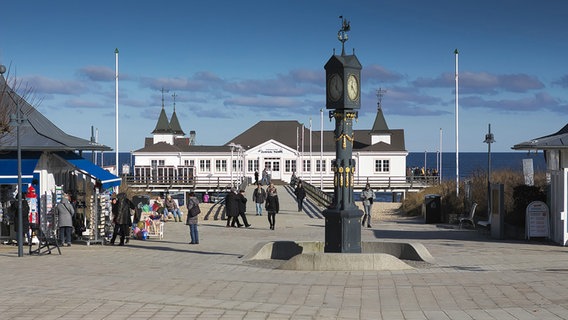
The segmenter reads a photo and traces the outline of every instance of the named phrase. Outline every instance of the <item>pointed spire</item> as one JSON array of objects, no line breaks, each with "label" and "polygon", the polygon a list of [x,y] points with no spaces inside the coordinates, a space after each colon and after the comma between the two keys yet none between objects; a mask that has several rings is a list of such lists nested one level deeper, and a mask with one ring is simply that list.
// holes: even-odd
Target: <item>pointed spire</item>
[{"label": "pointed spire", "polygon": [[165,134],[172,133],[172,129],[170,127],[169,121],[165,112],[164,103],[164,92],[166,92],[167,91],[163,88],[161,89],[162,97],[162,108],[155,128],[152,132],[152,134]]},{"label": "pointed spire", "polygon": [[384,131],[388,131],[389,129],[383,114],[382,109],[382,98],[386,91],[381,88],[380,87],[378,91],[377,89],[377,96],[378,100],[377,107],[377,111],[376,118],[370,133]]},{"label": "pointed spire", "polygon": [[169,125],[173,133],[177,136],[185,136],[185,134],[182,129],[177,116],[176,113],[176,107],[175,100],[177,96],[176,92],[172,95],[173,99],[173,109],[174,109]]},{"label": "pointed spire", "polygon": [[165,106],[164,105],[164,92],[169,92],[162,87],[161,90],[161,96],[162,104],[162,108],[163,110]]}]

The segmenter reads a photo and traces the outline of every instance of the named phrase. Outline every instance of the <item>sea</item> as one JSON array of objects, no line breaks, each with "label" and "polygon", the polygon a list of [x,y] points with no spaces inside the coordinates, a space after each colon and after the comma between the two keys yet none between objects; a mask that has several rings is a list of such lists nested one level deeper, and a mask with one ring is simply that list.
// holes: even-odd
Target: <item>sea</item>
[{"label": "sea", "polygon": [[[537,153],[517,152],[493,152],[489,154],[481,152],[459,152],[459,175],[460,179],[469,177],[476,172],[487,172],[490,158],[491,172],[508,169],[521,172],[523,171],[523,159],[532,159],[534,172],[544,172],[546,168],[544,156],[542,152]],[[407,158],[407,167],[412,168],[426,168],[432,170],[440,168],[440,160],[439,153],[433,152],[410,152]],[[442,156],[441,161],[441,172],[442,180],[454,180],[456,177],[456,153],[445,152]],[[83,156],[101,166],[114,166],[115,162],[115,153],[111,152],[106,152],[103,154],[98,153],[94,160],[89,152],[85,152]],[[128,152],[119,152],[119,171],[122,175],[122,170],[126,164],[131,168],[134,163],[134,157]]]}]

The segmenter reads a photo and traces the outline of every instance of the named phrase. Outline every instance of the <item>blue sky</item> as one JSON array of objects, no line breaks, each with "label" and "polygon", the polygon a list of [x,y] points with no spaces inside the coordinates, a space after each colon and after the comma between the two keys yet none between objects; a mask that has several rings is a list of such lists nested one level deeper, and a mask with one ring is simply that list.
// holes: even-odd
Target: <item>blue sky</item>
[{"label": "blue sky", "polygon": [[89,139],[92,125],[99,130],[99,142],[115,148],[115,48],[119,48],[119,151],[138,150],[154,128],[161,108],[161,87],[169,91],[164,96],[167,115],[171,116],[175,92],[177,114],[184,131],[196,130],[198,145],[221,145],[261,120],[297,120],[320,131],[320,109],[324,107],[324,130],[334,129],[325,109],[325,75],[323,67],[335,49],[339,53],[342,45],[337,39],[341,14],[352,23],[346,47],[348,54],[354,49],[362,65],[362,106],[354,129],[369,129],[374,121],[377,103],[376,91],[380,88],[386,91],[381,103],[390,129],[405,129],[407,151],[422,152],[440,150],[440,128],[443,152],[455,152],[455,48],[459,50],[459,151],[486,152],[488,147],[483,141],[489,123],[496,139],[491,151],[509,151],[514,144],[556,132],[567,123],[568,103],[568,18],[568,2],[561,0],[534,1],[510,0],[451,1],[447,0],[421,1],[252,0],[234,1],[119,1],[31,0],[3,2],[0,32],[0,62],[9,68],[8,78],[20,82],[19,90],[30,89],[29,100],[45,115],[67,133]]}]

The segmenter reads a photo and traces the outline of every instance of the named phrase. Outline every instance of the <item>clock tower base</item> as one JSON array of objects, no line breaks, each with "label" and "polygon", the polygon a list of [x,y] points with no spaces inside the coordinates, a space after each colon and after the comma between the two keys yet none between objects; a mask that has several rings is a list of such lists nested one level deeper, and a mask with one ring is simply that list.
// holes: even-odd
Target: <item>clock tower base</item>
[{"label": "clock tower base", "polygon": [[364,213],[360,210],[355,208],[345,210],[327,209],[322,212],[325,218],[325,241],[324,252],[337,253],[361,253],[361,218]]}]

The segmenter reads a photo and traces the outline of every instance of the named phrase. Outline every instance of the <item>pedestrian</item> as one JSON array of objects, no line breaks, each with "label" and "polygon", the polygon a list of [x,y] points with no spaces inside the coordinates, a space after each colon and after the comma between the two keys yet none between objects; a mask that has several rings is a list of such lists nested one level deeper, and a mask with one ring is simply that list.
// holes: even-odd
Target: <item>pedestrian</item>
[{"label": "pedestrian", "polygon": [[247,218],[246,217],[246,207],[247,199],[245,195],[245,190],[240,190],[237,198],[238,200],[239,215],[241,218],[245,227],[247,227],[247,228],[251,226],[248,222]]},{"label": "pedestrian", "polygon": [[[25,194],[22,194],[22,211],[21,209],[22,215],[22,227],[21,231],[23,236],[24,243],[31,243],[31,238],[29,230],[30,227],[28,215],[29,215],[30,209],[28,202],[25,197]],[[13,217],[14,225],[16,233],[20,231],[19,228],[19,220],[18,216],[19,212],[18,208],[19,204],[18,203],[18,198],[12,200],[9,211],[11,216]]]},{"label": "pedestrian", "polygon": [[152,205],[152,211],[155,213],[154,216],[165,222],[167,221],[168,217],[164,214],[165,212],[164,204],[160,196],[157,196]]},{"label": "pedestrian", "polygon": [[262,172],[262,177],[261,184],[263,185],[267,185],[268,183],[268,172],[266,167],[265,167]]},{"label": "pedestrian", "polygon": [[62,246],[71,246],[72,234],[73,218],[75,214],[75,211],[69,200],[69,195],[65,192],[61,200],[56,207],[56,214],[58,218],[59,235]]},{"label": "pedestrian", "polygon": [[295,193],[298,207],[298,212],[301,212],[303,209],[303,201],[306,195],[305,190],[301,181],[301,180],[299,181],[294,193]]},{"label": "pedestrian", "polygon": [[268,221],[270,225],[270,229],[273,230],[275,229],[275,216],[279,211],[279,201],[276,188],[275,188],[273,184],[270,184],[267,190],[268,195],[266,199],[265,210],[266,208],[268,217]]},{"label": "pedestrian", "polygon": [[290,186],[293,188],[297,187],[296,186],[297,181],[298,183],[298,179],[296,175],[295,171],[293,171],[290,181]]},{"label": "pedestrian", "polygon": [[[132,216],[131,210],[135,209],[135,206],[132,201],[128,199],[125,193],[119,193],[117,196],[117,204],[118,208],[117,213],[116,222],[119,226],[119,233],[120,239],[119,246],[124,246],[126,237],[128,234],[128,228],[130,228],[132,224],[132,220],[131,216]],[[110,243],[113,243],[112,239]]]},{"label": "pedestrian", "polygon": [[114,226],[113,229],[113,234],[111,238],[110,243],[112,245],[116,244],[115,243],[116,238],[120,232],[120,226],[117,222],[118,212],[118,204],[117,199],[118,198],[114,197],[111,200],[111,206],[112,222]]},{"label": "pedestrian", "polygon": [[186,220],[186,224],[189,225],[190,236],[190,240],[189,244],[199,244],[198,227],[197,228],[198,222],[198,215],[192,215],[191,211],[199,208],[199,202],[194,192],[189,193],[189,198],[187,202],[187,207],[188,211]]},{"label": "pedestrian", "polygon": [[254,183],[255,185],[259,184],[259,174],[258,169],[255,169],[254,176],[255,181]]},{"label": "pedestrian", "polygon": [[256,207],[256,215],[261,216],[262,216],[262,207],[266,200],[266,191],[262,188],[260,182],[259,184],[258,182],[257,187],[253,192],[253,196],[252,197]]},{"label": "pedestrian", "polygon": [[271,166],[268,170],[267,175],[267,183],[268,185],[272,183],[271,181],[272,177],[272,171],[273,173]]},{"label": "pedestrian", "polygon": [[367,183],[365,187],[361,193],[361,199],[363,203],[364,211],[364,213],[362,221],[362,226],[366,225],[365,224],[365,221],[367,221],[367,227],[371,229],[371,221],[372,207],[375,196],[375,194],[369,183]]},{"label": "pedestrian", "polygon": [[172,214],[175,222],[181,222],[182,220],[182,214],[176,201],[174,200],[170,194],[166,198],[164,205],[164,213],[167,217],[171,212]]},{"label": "pedestrian", "polygon": [[227,227],[233,227],[237,226],[240,227],[243,225],[238,221],[239,210],[237,196],[235,188],[231,188],[230,192],[228,192],[225,198],[225,205],[227,221]]}]

